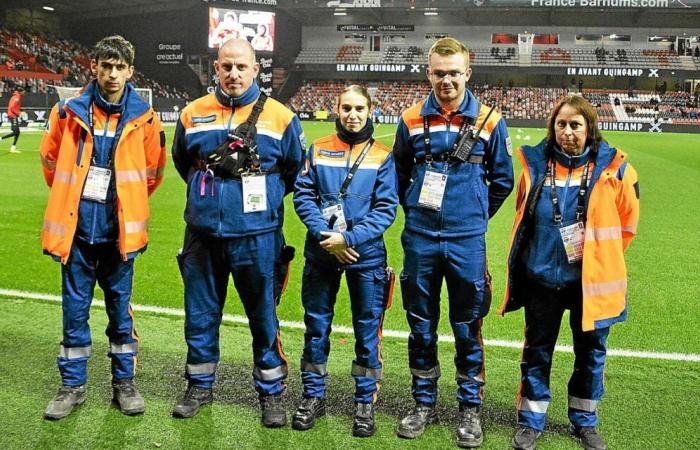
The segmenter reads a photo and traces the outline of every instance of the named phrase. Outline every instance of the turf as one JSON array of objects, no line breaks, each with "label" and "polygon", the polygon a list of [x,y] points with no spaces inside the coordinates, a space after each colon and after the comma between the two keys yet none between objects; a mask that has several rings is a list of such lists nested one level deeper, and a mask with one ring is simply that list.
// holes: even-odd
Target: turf
[{"label": "turf", "polygon": [[[72,415],[58,422],[47,422],[40,416],[59,383],[55,360],[60,333],[59,304],[4,298],[0,303],[0,349],[4,361],[0,376],[4,448],[111,448],[118,449],[169,448],[446,448],[454,446],[453,430],[456,424],[456,403],[454,399],[454,370],[446,363],[440,385],[439,412],[441,422],[416,441],[400,440],[393,432],[401,417],[411,406],[405,340],[387,339],[384,346],[385,372],[381,399],[378,405],[378,434],[369,440],[351,438],[353,384],[349,373],[353,352],[352,337],[340,334],[333,335],[328,382],[328,416],[309,432],[297,432],[290,429],[268,430],[260,426],[256,397],[251,387],[250,337],[247,326],[224,324],[222,328],[222,359],[215,388],[215,402],[193,419],[183,421],[170,417],[171,409],[186,385],[182,377],[185,349],[181,339],[182,319],[142,313],[136,316],[142,340],[138,384],[148,406],[144,416],[124,417],[110,404],[111,394],[107,353],[108,343],[102,331],[107,324],[104,309],[93,308],[91,322],[93,333],[93,356],[89,368],[89,400]],[[602,420],[600,429],[612,449],[672,449],[687,448],[694,440],[698,403],[687,396],[697,390],[700,375],[693,365],[612,357],[606,373],[607,395],[600,409]],[[513,406],[517,377],[518,350],[486,348],[486,355],[490,373],[484,409],[485,449],[502,449],[508,447],[514,420]],[[579,448],[567,431],[565,384],[572,366],[572,355],[563,354],[556,357],[552,373],[554,403],[550,409],[548,429],[541,439],[540,449],[572,449]],[[285,403],[286,409],[291,413],[300,395],[298,360],[303,339],[301,330],[284,330],[283,337],[291,373]],[[659,383],[660,375],[673,371],[674,377]],[[452,353],[450,345],[440,344],[442,355]]]},{"label": "turf", "polygon": [[[228,325],[222,334],[224,360],[218,394],[222,400],[201,417],[183,424],[167,417],[183,382],[180,378],[185,352],[181,320],[147,315],[138,319],[144,343],[140,376],[150,406],[146,417],[123,419],[115,409],[106,409],[109,401],[108,364],[102,356],[93,358],[91,400],[78,416],[52,425],[39,418],[58,381],[54,360],[60,332],[60,307],[0,298],[0,347],[2,353],[0,402],[13,406],[0,413],[5,419],[9,448],[82,447],[156,448],[245,446],[252,447],[305,447],[378,446],[390,448],[451,445],[453,418],[416,444],[396,439],[391,433],[401,413],[407,411],[410,388],[404,340],[389,340],[384,347],[387,370],[379,436],[367,442],[349,439],[351,382],[348,376],[352,345],[335,336],[331,362],[331,402],[341,408],[311,433],[273,432],[259,428],[249,377],[251,360],[247,328]],[[700,233],[695,218],[700,190],[697,181],[700,169],[700,135],[606,132],[609,143],[625,150],[640,176],[642,210],[639,235],[627,253],[630,291],[628,321],[613,328],[609,341],[610,348],[700,354],[698,305]],[[611,358],[606,371],[607,396],[601,407],[602,429],[612,448],[687,448],[695,443],[693,418],[698,416],[698,363]],[[14,289],[54,294],[60,294],[60,266],[41,253],[40,230],[48,191],[43,181],[37,151],[41,133],[24,133],[18,142],[23,154],[8,154],[9,142],[0,141],[0,236],[0,289]],[[152,215],[149,250],[137,259],[134,303],[182,309],[182,285],[175,260],[183,235],[184,184],[169,161],[164,183],[151,199]],[[511,433],[519,351],[487,347],[487,448],[505,448]],[[500,319],[494,312],[502,297],[506,247],[513,216],[512,195],[489,224],[488,255],[495,290],[492,311],[484,323],[485,339],[522,340],[522,314],[517,312]],[[552,432],[545,435],[541,448],[576,448],[565,432],[565,386],[572,362],[569,354],[557,354],[552,383],[555,399],[550,411]],[[302,258],[298,255],[279,313],[281,319],[301,321],[303,313],[299,298]],[[444,376],[440,404],[443,414],[454,413],[452,349],[441,347]],[[385,235],[391,265],[400,271],[402,255],[399,240],[403,219],[402,213]],[[287,198],[285,234],[301,255],[305,232]],[[285,330],[284,337],[293,375],[297,369],[303,338],[300,331]],[[399,289],[395,289],[394,307],[386,314],[385,329],[407,330]],[[341,287],[334,324],[350,326],[347,288]],[[516,145],[537,143],[543,135],[543,130],[509,130]],[[332,124],[304,122],[307,142],[332,132]],[[94,355],[105,354],[103,312],[96,312],[92,320],[95,342],[102,342],[104,351],[95,350]],[[225,312],[242,316],[243,310],[232,287]],[[390,146],[395,126],[382,124],[374,134]],[[299,392],[298,379],[293,376],[290,382],[291,397]],[[570,343],[570,332],[563,327],[560,343]],[[439,327],[440,334],[451,334],[447,319]],[[167,128],[169,146],[174,128]],[[443,318],[447,317],[446,302],[442,302]]]}]

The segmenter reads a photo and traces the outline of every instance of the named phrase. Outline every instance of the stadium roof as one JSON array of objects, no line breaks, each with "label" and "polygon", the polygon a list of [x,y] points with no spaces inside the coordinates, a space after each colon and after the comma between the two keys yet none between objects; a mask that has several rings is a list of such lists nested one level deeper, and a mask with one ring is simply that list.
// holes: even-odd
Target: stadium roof
[{"label": "stadium roof", "polygon": [[[3,0],[0,9],[27,8],[40,10],[44,6],[53,7],[55,13],[68,22],[100,18],[190,9],[198,5],[246,9],[272,9],[285,11],[304,25],[348,24],[361,23],[397,24],[427,24],[438,26],[442,24],[495,25],[631,27],[665,27],[697,29],[700,18],[700,0],[653,0],[659,4],[666,1],[667,7],[645,8],[619,8],[605,7],[606,4],[640,4],[640,0],[586,0],[588,7],[579,6],[583,0],[365,0],[366,4],[376,2],[382,7],[354,7],[355,0],[133,0],[112,0],[105,2],[90,0]],[[574,2],[575,7],[549,7],[548,4],[566,4]],[[436,12],[438,16],[426,17],[426,11]],[[339,10],[347,15],[341,16],[335,15]],[[604,7],[590,7],[595,3]]]}]

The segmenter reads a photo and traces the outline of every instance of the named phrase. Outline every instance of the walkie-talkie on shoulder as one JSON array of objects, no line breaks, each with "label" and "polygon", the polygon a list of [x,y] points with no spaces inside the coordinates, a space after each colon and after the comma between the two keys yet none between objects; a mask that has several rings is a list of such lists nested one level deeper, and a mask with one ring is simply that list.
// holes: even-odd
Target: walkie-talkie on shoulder
[{"label": "walkie-talkie on shoulder", "polygon": [[480,126],[476,131],[474,129],[470,129],[463,135],[455,149],[450,156],[451,162],[464,162],[468,161],[473,148],[476,143],[481,132],[488,120],[495,107],[495,105],[490,108],[490,109]]}]

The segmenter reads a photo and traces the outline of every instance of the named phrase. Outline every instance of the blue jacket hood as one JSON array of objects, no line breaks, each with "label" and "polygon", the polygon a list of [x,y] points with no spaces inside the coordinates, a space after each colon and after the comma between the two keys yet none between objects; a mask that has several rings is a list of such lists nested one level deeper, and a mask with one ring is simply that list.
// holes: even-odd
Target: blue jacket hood
[{"label": "blue jacket hood", "polygon": [[225,106],[231,107],[244,106],[256,101],[260,93],[260,89],[256,81],[254,80],[250,87],[240,97],[233,97],[224,92],[219,82],[216,84],[215,95],[219,103]]}]

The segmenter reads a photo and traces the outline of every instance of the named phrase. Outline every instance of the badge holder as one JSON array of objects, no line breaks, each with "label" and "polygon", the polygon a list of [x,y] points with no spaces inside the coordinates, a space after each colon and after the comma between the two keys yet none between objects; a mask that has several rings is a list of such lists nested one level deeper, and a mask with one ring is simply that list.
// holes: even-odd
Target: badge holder
[{"label": "badge holder", "polygon": [[112,170],[107,168],[103,168],[91,165],[89,169],[82,193],[82,198],[86,200],[94,201],[105,204],[111,179]]}]

